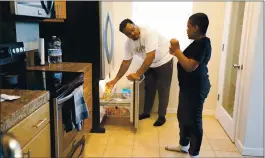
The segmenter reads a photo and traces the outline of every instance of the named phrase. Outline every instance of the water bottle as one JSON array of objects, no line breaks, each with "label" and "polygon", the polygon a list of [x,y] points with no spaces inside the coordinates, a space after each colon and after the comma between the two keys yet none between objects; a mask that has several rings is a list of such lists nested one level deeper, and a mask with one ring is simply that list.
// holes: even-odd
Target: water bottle
[{"label": "water bottle", "polygon": [[55,36],[52,36],[52,40],[48,43],[48,63],[51,64],[51,63],[53,64],[62,62],[62,56],[61,43],[60,39]]}]

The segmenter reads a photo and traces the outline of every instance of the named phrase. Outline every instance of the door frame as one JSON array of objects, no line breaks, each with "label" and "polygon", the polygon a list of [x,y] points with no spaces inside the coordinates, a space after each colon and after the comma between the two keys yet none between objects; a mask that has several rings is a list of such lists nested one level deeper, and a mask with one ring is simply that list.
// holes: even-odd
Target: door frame
[{"label": "door frame", "polygon": [[[226,65],[226,60],[227,54],[229,50],[232,50],[229,44],[230,40],[230,34],[234,34],[236,27],[234,27],[230,28],[230,22],[236,19],[238,12],[239,3],[237,2],[226,2],[226,13],[225,17],[224,26],[229,26],[229,27],[224,27],[222,45],[222,52],[220,64],[219,78],[218,87],[218,98],[215,116],[220,123],[223,127],[232,142],[235,142],[236,128],[238,113],[239,101],[242,96],[240,94],[242,86],[241,86],[243,82],[241,69],[237,70],[236,87],[234,103],[233,117],[230,116],[227,112],[222,106],[223,102],[223,92],[225,77],[225,72],[227,64]],[[241,37],[240,46],[240,50],[239,54],[238,63],[236,64],[243,66],[243,62],[246,54],[244,50],[244,44],[246,39],[244,39],[245,35],[243,33],[246,29],[244,25],[246,20],[247,13],[246,15],[246,8],[244,12],[244,17]],[[227,66],[231,66],[233,65],[229,65]]]},{"label": "door frame", "polygon": [[[238,79],[237,85],[242,90],[237,90],[236,95],[237,103],[237,107],[235,107],[234,116],[235,116],[234,127],[234,137],[231,138],[233,142],[245,131],[240,131],[240,122],[247,122],[247,109],[248,105],[250,84],[251,84],[250,80],[254,61],[253,60],[255,48],[257,32],[258,27],[259,23],[260,13],[262,13],[263,6],[263,2],[245,2],[245,7],[243,25],[241,38],[241,42],[240,53],[241,51],[240,57],[242,61],[242,65],[244,65],[243,70],[241,73],[240,81]],[[219,75],[222,80],[224,76],[224,68],[222,72],[222,64],[220,64],[220,68]],[[218,92],[220,92],[220,88],[223,83],[219,79],[218,88]],[[241,147],[236,140],[236,146],[240,148]],[[221,105],[220,102],[217,102],[217,108]],[[221,57],[221,63],[226,59]],[[224,30],[224,34],[227,33],[228,30]],[[217,109],[215,114],[217,119]],[[230,1],[225,3],[231,3]],[[224,24],[227,24],[226,20]],[[223,98],[219,98],[220,101]],[[242,154],[243,151],[240,150]]]},{"label": "door frame", "polygon": [[[261,17],[263,13],[262,11],[264,6],[263,2],[245,2],[245,9],[244,16],[246,17],[243,22],[247,24],[246,25],[242,31],[243,31],[244,44],[244,48],[242,51],[246,52],[244,56],[244,70],[242,76],[242,80],[244,80],[244,84],[243,85],[243,81],[241,83],[242,90],[240,91],[240,95],[242,99],[239,100],[239,105],[237,115],[238,118],[236,122],[236,126],[235,137],[236,141],[235,143],[242,155],[251,155],[253,154],[251,150],[255,150],[255,148],[245,148],[242,143],[240,139],[242,139],[242,136],[245,137],[245,131],[240,130],[240,127],[245,125],[246,124],[248,120],[247,115],[248,117],[248,109],[250,96],[249,93],[251,86],[251,76],[253,71],[252,71],[254,63],[254,58],[256,42],[256,38],[258,35],[258,29],[260,22],[260,15]],[[252,156],[262,156],[263,152],[258,154]],[[245,126],[244,129],[246,128]]]}]

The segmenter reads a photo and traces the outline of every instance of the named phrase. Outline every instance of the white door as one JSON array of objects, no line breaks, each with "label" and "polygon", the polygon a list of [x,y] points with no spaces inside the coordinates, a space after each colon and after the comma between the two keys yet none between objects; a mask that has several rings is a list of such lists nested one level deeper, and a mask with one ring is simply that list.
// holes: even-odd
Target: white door
[{"label": "white door", "polygon": [[218,99],[216,113],[216,117],[232,141],[234,142],[235,138],[235,133],[237,114],[238,105],[240,88],[241,74],[243,67],[243,55],[242,50],[243,50],[241,42],[245,40],[241,40],[242,32],[244,17],[245,6],[245,2],[226,2],[226,13],[224,25],[224,29],[222,50],[221,57],[219,78],[218,93]]}]

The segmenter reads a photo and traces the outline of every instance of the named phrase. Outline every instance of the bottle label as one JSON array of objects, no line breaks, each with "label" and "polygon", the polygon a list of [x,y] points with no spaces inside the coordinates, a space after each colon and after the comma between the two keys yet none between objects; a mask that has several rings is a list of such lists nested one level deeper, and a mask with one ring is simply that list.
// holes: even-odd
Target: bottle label
[{"label": "bottle label", "polygon": [[48,49],[48,55],[51,56],[61,56],[62,54],[62,50],[60,49]]}]

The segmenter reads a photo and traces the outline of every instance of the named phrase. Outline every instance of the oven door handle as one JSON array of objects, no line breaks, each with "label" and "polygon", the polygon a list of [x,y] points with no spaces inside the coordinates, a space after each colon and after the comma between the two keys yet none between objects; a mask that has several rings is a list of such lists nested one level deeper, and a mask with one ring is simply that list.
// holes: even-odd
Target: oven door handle
[{"label": "oven door handle", "polygon": [[146,76],[142,75],[139,80],[135,80],[135,81],[137,84],[141,84],[141,82],[146,78],[144,77]]},{"label": "oven door handle", "polygon": [[69,94],[69,95],[63,98],[57,100],[59,101],[56,103],[61,104],[67,101],[68,100],[73,97],[73,94]]}]

